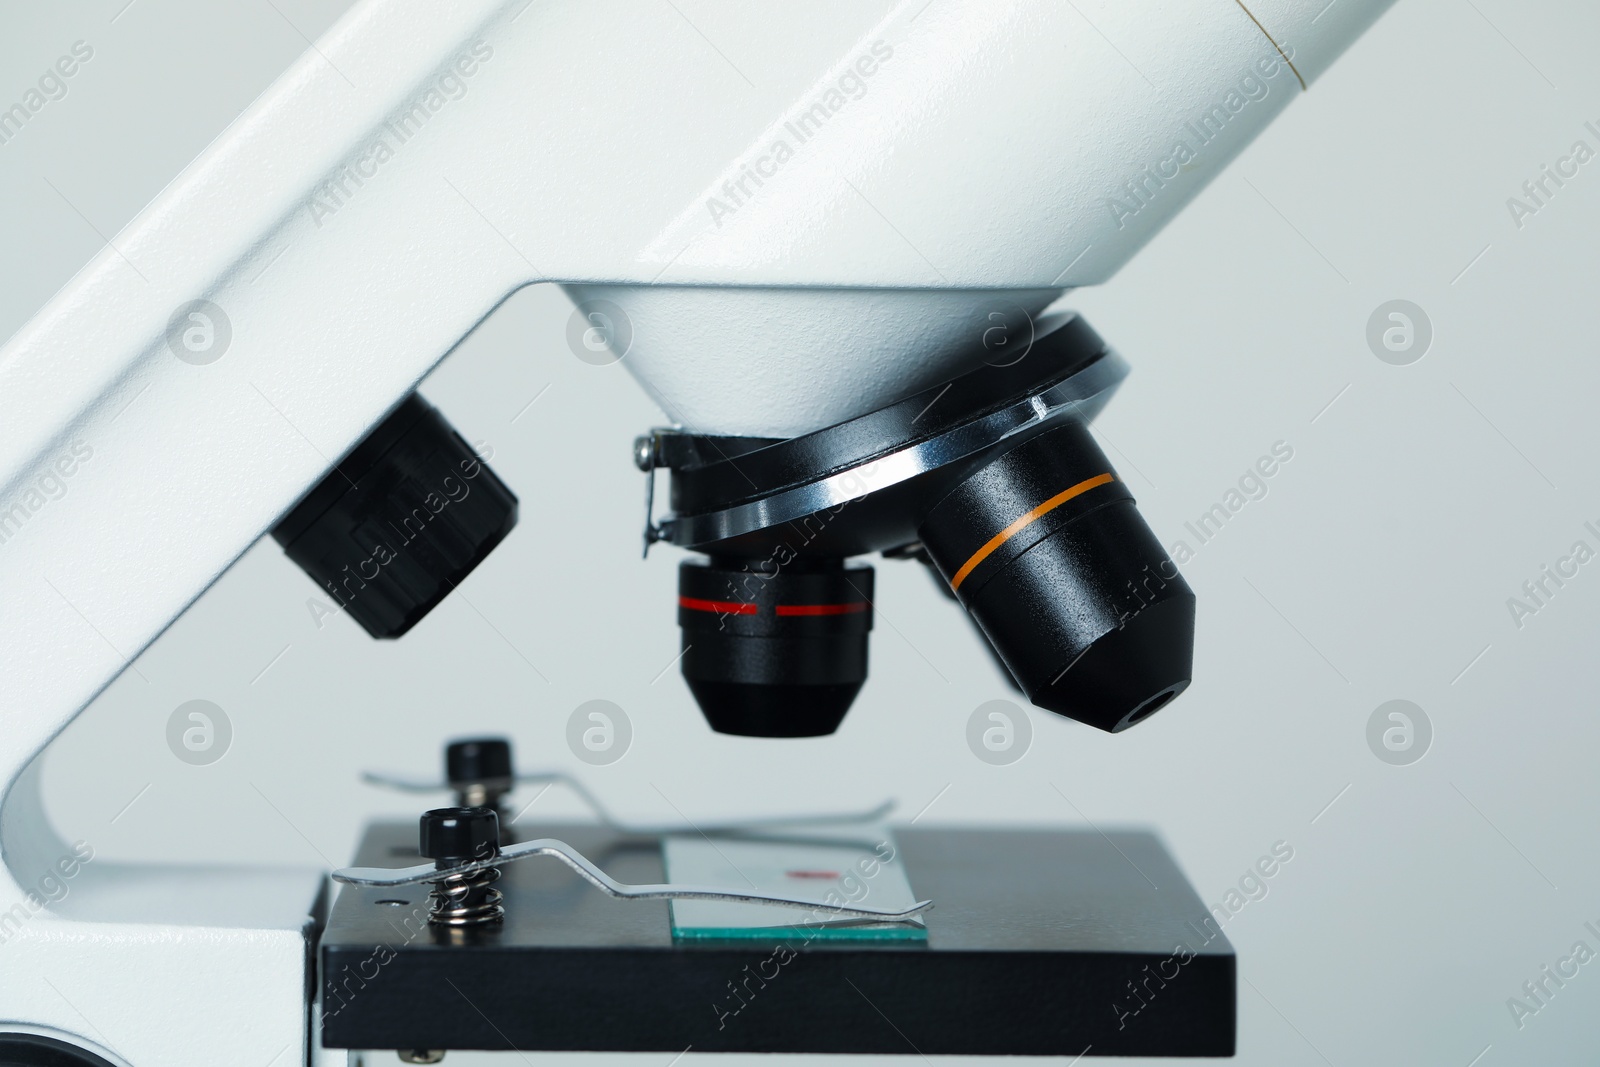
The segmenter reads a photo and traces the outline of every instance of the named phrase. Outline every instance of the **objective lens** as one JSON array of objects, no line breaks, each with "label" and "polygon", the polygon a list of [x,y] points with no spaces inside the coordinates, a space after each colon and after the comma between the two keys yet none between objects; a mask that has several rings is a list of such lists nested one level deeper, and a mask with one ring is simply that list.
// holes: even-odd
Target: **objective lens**
[{"label": "objective lens", "polygon": [[1147,718],[1188,687],[1192,672],[1195,597],[1136,509],[1132,496],[1083,425],[1074,421],[1026,440],[971,474],[933,508],[918,530],[927,552],[1034,705],[1116,733]]},{"label": "objective lens", "polygon": [[846,566],[839,559],[792,561],[781,567],[759,568],[738,559],[687,560],[680,565],[678,615],[683,639],[682,674],[712,728],[720,733],[769,737],[821,736],[835,732],[867,677],[868,635],[872,625],[873,569],[867,565]]}]

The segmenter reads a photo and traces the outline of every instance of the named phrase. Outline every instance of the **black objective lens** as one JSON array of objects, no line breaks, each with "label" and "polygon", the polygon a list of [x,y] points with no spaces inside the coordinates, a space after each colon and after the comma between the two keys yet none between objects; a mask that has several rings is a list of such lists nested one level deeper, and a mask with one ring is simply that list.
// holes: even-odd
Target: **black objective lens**
[{"label": "black objective lens", "polygon": [[1116,733],[1148,717],[1189,686],[1192,671],[1195,597],[1136,509],[1132,496],[1083,425],[1073,421],[1024,441],[971,474],[933,508],[918,530],[926,550],[1034,705]]},{"label": "black objective lens", "polygon": [[845,566],[841,560],[800,561],[763,569],[743,560],[688,560],[680,565],[678,616],[683,638],[682,674],[712,728],[720,733],[769,737],[806,737],[835,732],[867,677],[868,634],[872,626],[873,571],[869,565]]}]

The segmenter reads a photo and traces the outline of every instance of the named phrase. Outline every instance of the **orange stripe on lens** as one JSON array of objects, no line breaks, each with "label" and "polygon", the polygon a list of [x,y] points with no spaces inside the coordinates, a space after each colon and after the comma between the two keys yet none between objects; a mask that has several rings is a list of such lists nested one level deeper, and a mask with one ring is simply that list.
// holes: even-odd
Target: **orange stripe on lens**
[{"label": "orange stripe on lens", "polygon": [[1116,480],[1109,471],[1084,480],[1048,499],[1008,525],[977,550],[959,569],[951,581],[951,591],[957,590],[975,568],[1006,542],[1028,526],[1059,506],[1090,490]]}]

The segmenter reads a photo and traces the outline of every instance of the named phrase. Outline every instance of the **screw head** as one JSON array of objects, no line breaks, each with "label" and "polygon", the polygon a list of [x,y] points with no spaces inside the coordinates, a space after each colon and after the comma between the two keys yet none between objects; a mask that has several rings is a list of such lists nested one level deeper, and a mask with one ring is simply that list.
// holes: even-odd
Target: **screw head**
[{"label": "screw head", "polygon": [[647,474],[655,468],[655,444],[653,435],[645,434],[637,437],[633,444],[633,456],[636,467]]},{"label": "screw head", "polygon": [[448,745],[445,753],[446,777],[451,786],[509,780],[513,777],[513,766],[510,742],[501,736],[458,740]]},{"label": "screw head", "polygon": [[453,807],[430,810],[421,817],[419,828],[419,854],[446,866],[472,860],[486,859],[498,854],[499,824],[497,812],[489,807]]}]

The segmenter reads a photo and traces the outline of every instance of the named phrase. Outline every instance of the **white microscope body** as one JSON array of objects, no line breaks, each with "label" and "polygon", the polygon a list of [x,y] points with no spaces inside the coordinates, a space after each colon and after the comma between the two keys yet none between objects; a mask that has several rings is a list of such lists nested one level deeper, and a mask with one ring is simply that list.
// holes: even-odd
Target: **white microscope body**
[{"label": "white microscope body", "polygon": [[[0,350],[0,717],[0,1031],[48,1033],[133,1067],[319,1061],[307,999],[306,919],[322,875],[84,864],[60,909],[41,905],[40,881],[74,850],[53,833],[39,803],[36,758],[52,738],[510,293],[530,283],[559,282],[577,301],[610,300],[632,326],[626,364],[671,420],[697,432],[791,437],[848,419],[965,371],[985,316],[998,307],[1034,314],[1071,288],[1106,281],[1375,20],[1389,0],[1165,0],[1141,4],[1061,3],[1057,0],[876,0],[824,6],[726,4],[715,36],[742,45],[721,55],[672,5],[595,0],[362,0]],[[35,488],[72,463],[71,493],[50,500]],[[84,1019],[118,1019],[114,1050]],[[213,330],[185,348],[185,328]]]}]

